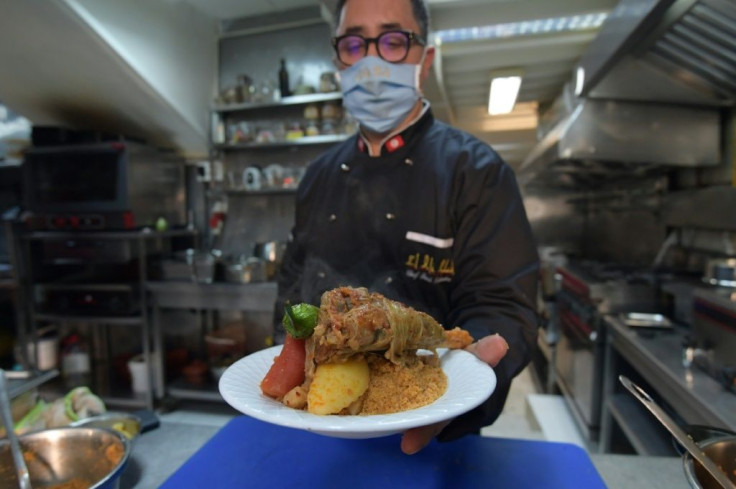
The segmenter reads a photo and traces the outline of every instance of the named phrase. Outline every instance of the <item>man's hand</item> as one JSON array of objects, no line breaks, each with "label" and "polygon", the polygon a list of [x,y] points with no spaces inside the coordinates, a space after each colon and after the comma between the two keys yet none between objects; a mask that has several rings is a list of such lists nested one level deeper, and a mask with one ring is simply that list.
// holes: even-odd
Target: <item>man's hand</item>
[{"label": "man's hand", "polygon": [[[498,364],[508,351],[509,347],[507,343],[501,336],[496,334],[485,337],[467,347],[466,350],[474,354],[480,359],[494,368]],[[401,441],[401,448],[403,452],[410,455],[418,452],[423,448],[449,424],[450,420],[431,425],[407,430],[404,434]]]}]

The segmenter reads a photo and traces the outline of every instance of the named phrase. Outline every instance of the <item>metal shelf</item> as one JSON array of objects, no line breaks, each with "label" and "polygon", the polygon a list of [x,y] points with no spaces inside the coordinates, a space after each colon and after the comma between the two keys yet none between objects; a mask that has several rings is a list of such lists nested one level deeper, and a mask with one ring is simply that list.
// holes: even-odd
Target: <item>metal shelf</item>
[{"label": "metal shelf", "polygon": [[262,196],[283,195],[294,195],[298,189],[295,188],[282,188],[278,189],[251,190],[239,189],[230,189],[226,190],[226,194],[239,195]]},{"label": "metal shelf", "polygon": [[100,323],[111,325],[121,325],[138,326],[143,323],[143,316],[93,316],[56,314],[40,313],[33,313],[32,316],[35,321],[49,321],[72,322],[77,322]]},{"label": "metal shelf", "polygon": [[[85,323],[92,327],[102,327],[101,338],[107,343],[105,327],[139,327],[141,348],[145,354],[156,354],[155,348],[161,348],[161,344],[151,345],[151,325],[147,317],[148,303],[145,287],[148,271],[148,259],[157,252],[161,252],[165,242],[173,238],[183,238],[197,242],[198,234],[196,230],[185,228],[177,228],[161,232],[144,228],[133,230],[87,230],[73,231],[65,230],[23,231],[18,233],[16,239],[22,242],[20,257],[28,270],[27,275],[33,277],[34,266],[45,265],[39,260],[32,260],[32,243],[41,241],[88,240],[101,241],[137,249],[137,273],[135,279],[118,282],[108,280],[96,283],[60,282],[28,283],[19,289],[30,298],[34,298],[34,286],[72,290],[80,288],[90,288],[109,291],[130,290],[138,297],[139,308],[136,313],[123,315],[105,310],[90,315],[71,312],[62,312],[49,309],[44,310],[29,300],[26,315],[31,337],[36,333],[38,322]],[[134,393],[128,385],[111,384],[109,379],[105,382],[91,382],[90,388],[107,403],[123,407],[142,407],[153,409],[157,392],[152,389],[144,393]],[[105,259],[104,263],[116,264],[129,262],[131,258],[127,257],[122,261]],[[66,389],[65,383],[59,382],[56,389]],[[99,371],[106,371],[110,375],[109,361],[107,366]],[[155,362],[150,362],[149,371],[153,372]],[[50,391],[54,386],[43,386]]]},{"label": "metal shelf", "polygon": [[60,372],[56,369],[46,371],[25,371],[21,372],[7,371],[6,374],[9,386],[9,398],[12,399],[21,395],[24,393],[50,381],[58,376]]},{"label": "metal shelf", "polygon": [[[118,385],[112,385],[105,381],[97,381],[91,379],[88,386],[92,392],[103,400],[107,407],[114,406],[121,408],[153,408],[148,405],[146,394],[133,392],[130,387]],[[39,388],[46,397],[60,397],[65,395],[75,387],[65,384],[63,379],[60,377],[45,384]]]},{"label": "metal shelf", "polygon": [[247,103],[220,105],[213,107],[213,111],[222,113],[243,111],[284,106],[308,104],[342,99],[342,92],[331,92],[329,93],[319,93],[284,97],[278,101],[257,103]]},{"label": "metal shelf", "polygon": [[638,455],[649,456],[672,456],[676,454],[670,436],[657,420],[651,415],[627,393],[613,395],[608,402],[608,408],[611,415],[615,420]]},{"label": "metal shelf", "polygon": [[207,401],[224,402],[224,400],[219,392],[218,383],[213,380],[204,383],[200,385],[195,385],[190,383],[183,379],[178,379],[168,384],[166,389],[168,394],[176,398],[181,399]]},{"label": "metal shelf", "polygon": [[158,308],[212,309],[219,310],[234,310],[259,312],[272,312],[277,294],[277,282],[267,282],[240,284],[218,283],[205,284],[182,281],[152,281],[146,283],[146,289],[152,293],[152,304]]},{"label": "metal shelf", "polygon": [[196,236],[197,232],[194,230],[186,230],[181,230],[163,231],[163,232],[148,230],[122,231],[37,231],[28,233],[21,236],[22,239],[29,240],[46,240],[69,239],[159,239],[190,236]]},{"label": "metal shelf", "polygon": [[37,283],[33,286],[39,288],[46,290],[84,290],[107,291],[130,291],[136,289],[141,285],[137,282],[122,283],[62,283],[47,282],[45,283]]},{"label": "metal shelf", "polygon": [[346,140],[352,136],[352,134],[338,134],[334,135],[329,135],[307,136],[292,140],[288,140],[264,143],[229,143],[215,144],[214,147],[218,149],[227,150],[264,149],[290,147],[307,146],[323,144],[331,144],[341,142]]}]

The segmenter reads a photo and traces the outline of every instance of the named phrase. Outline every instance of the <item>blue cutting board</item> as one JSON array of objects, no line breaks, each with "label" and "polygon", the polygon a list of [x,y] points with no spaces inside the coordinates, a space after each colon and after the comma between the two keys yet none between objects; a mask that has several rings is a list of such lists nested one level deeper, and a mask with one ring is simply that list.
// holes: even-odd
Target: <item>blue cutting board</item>
[{"label": "blue cutting board", "polygon": [[165,489],[210,488],[300,488],[381,489],[415,487],[425,489],[439,488],[570,489],[605,489],[605,485],[585,451],[573,444],[483,437],[473,435],[448,443],[434,442],[413,457],[400,452],[400,435],[358,440],[333,438],[265,423],[246,416],[240,416],[232,420],[176,471],[161,487]]}]

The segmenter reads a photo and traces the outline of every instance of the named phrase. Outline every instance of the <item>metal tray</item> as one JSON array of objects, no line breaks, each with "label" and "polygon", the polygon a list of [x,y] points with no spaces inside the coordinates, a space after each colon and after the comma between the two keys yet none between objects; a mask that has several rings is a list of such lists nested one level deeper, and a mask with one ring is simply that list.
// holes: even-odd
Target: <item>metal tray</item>
[{"label": "metal tray", "polygon": [[12,399],[53,379],[59,375],[59,370],[54,369],[46,371],[6,371],[6,376],[8,383],[9,398]]},{"label": "metal tray", "polygon": [[628,327],[643,328],[660,328],[669,329],[673,327],[672,323],[667,317],[660,314],[648,313],[639,313],[634,312],[630,313],[625,313],[621,314],[621,319]]}]

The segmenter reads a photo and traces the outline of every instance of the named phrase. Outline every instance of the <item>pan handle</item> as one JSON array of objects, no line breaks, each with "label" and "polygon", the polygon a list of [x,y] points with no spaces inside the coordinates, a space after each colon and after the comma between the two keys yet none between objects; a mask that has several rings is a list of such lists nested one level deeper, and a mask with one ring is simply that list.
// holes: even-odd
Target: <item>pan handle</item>
[{"label": "pan handle", "polygon": [[736,487],[727,476],[709,457],[705,456],[700,448],[669,416],[661,407],[656,404],[648,393],[625,376],[620,375],[619,380],[660,422],[688,451],[709,473],[724,489],[736,489]]}]

